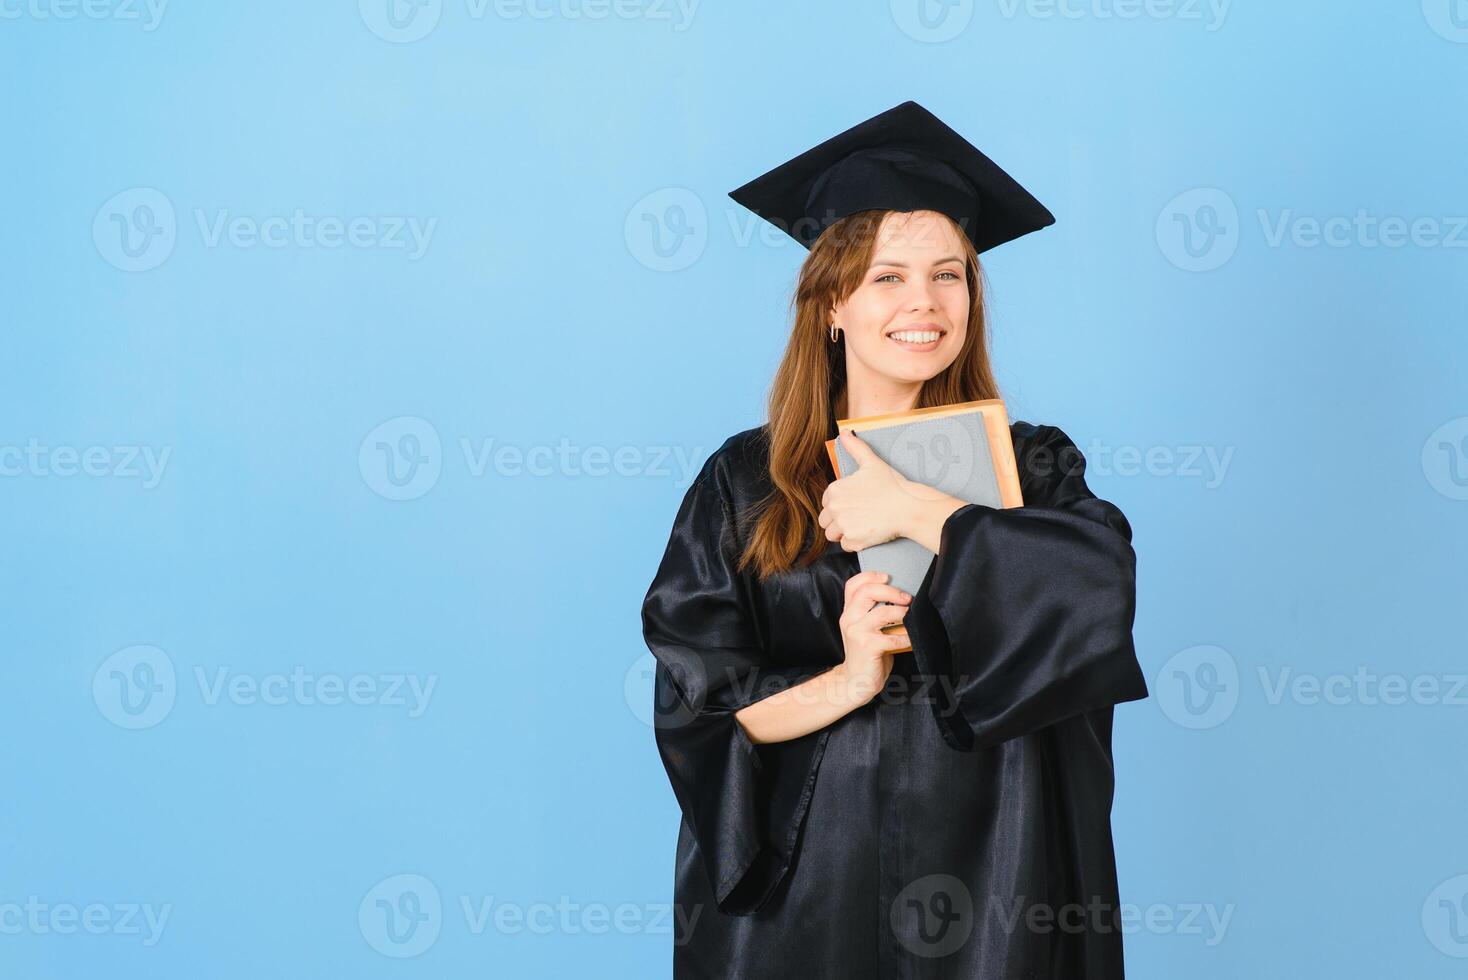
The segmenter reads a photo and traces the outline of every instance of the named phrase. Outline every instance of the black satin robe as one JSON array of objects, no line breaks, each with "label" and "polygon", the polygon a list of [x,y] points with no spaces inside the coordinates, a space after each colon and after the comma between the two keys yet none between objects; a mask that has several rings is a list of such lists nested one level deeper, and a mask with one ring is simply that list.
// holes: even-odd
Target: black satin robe
[{"label": "black satin robe", "polygon": [[968,504],[944,522],[939,553],[905,618],[914,651],[897,655],[886,687],[875,699],[823,729],[787,742],[754,745],[733,711],[841,663],[840,626],[844,581],[859,570],[856,556],[832,542],[821,559],[764,581],[734,568],[750,529],[747,514],[769,488],[764,428],[739,432],[713,453],[686,494],[643,608],[644,636],[656,660],[656,742],[683,816],[676,850],[674,970],[675,979],[1048,978],[1070,980],[1123,977],[1122,942],[1110,817],[1114,783],[1111,750],[1113,705],[1148,696],[1133,646],[1135,560],[1129,523],[1118,508],[1090,493],[1080,452],[1059,428],[1016,421],[1011,427],[1025,506],[1008,510]]}]

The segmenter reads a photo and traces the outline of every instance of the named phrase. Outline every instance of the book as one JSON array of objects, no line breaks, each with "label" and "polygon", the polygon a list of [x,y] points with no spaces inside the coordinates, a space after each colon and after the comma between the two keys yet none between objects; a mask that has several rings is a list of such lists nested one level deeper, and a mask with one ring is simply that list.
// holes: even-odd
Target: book
[{"label": "book", "polygon": [[[1007,412],[1001,399],[989,399],[894,413],[836,420],[839,431],[853,431],[885,462],[908,479],[930,486],[969,503],[1005,508],[1022,506],[1023,502]],[[857,552],[861,571],[881,571],[890,575],[890,584],[912,595],[918,592],[936,555],[911,538],[897,538]],[[837,478],[859,468],[838,438],[825,442]]]}]

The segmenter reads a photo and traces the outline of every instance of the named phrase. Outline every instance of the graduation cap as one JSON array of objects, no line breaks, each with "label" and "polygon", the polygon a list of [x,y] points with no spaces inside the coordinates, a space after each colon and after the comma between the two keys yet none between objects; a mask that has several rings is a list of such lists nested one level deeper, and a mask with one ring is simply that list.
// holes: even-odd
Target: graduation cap
[{"label": "graduation cap", "polygon": [[988,157],[918,103],[909,100],[840,133],[729,193],[732,199],[778,227],[808,249],[827,227],[842,217],[867,209],[935,210],[957,221],[979,253],[1055,223],[1050,211]]}]

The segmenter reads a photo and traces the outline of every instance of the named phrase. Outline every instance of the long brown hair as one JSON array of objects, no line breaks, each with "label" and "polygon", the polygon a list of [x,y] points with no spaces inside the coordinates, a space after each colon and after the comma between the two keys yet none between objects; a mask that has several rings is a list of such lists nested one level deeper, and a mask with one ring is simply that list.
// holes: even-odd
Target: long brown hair
[{"label": "long brown hair", "polygon": [[[771,493],[756,507],[753,530],[738,563],[741,570],[753,567],[761,580],[792,567],[797,560],[810,565],[828,546],[817,525],[821,497],[832,478],[824,445],[828,418],[845,382],[845,339],[833,344],[828,333],[830,308],[848,298],[864,280],[876,243],[877,233],[889,210],[868,210],[838,219],[817,238],[802,266],[792,303],[793,329],[769,394],[767,436]],[[971,300],[964,346],[951,366],[921,386],[916,408],[999,397],[988,354],[986,286],[974,244],[953,224],[964,253]]]}]

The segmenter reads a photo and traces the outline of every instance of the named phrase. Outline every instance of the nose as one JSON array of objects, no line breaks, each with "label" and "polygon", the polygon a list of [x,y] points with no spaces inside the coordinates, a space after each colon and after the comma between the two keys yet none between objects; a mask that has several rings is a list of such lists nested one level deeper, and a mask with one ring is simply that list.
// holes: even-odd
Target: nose
[{"label": "nose", "polygon": [[938,308],[933,283],[929,280],[918,279],[913,281],[910,294],[908,298],[908,312],[913,313],[933,312]]}]

